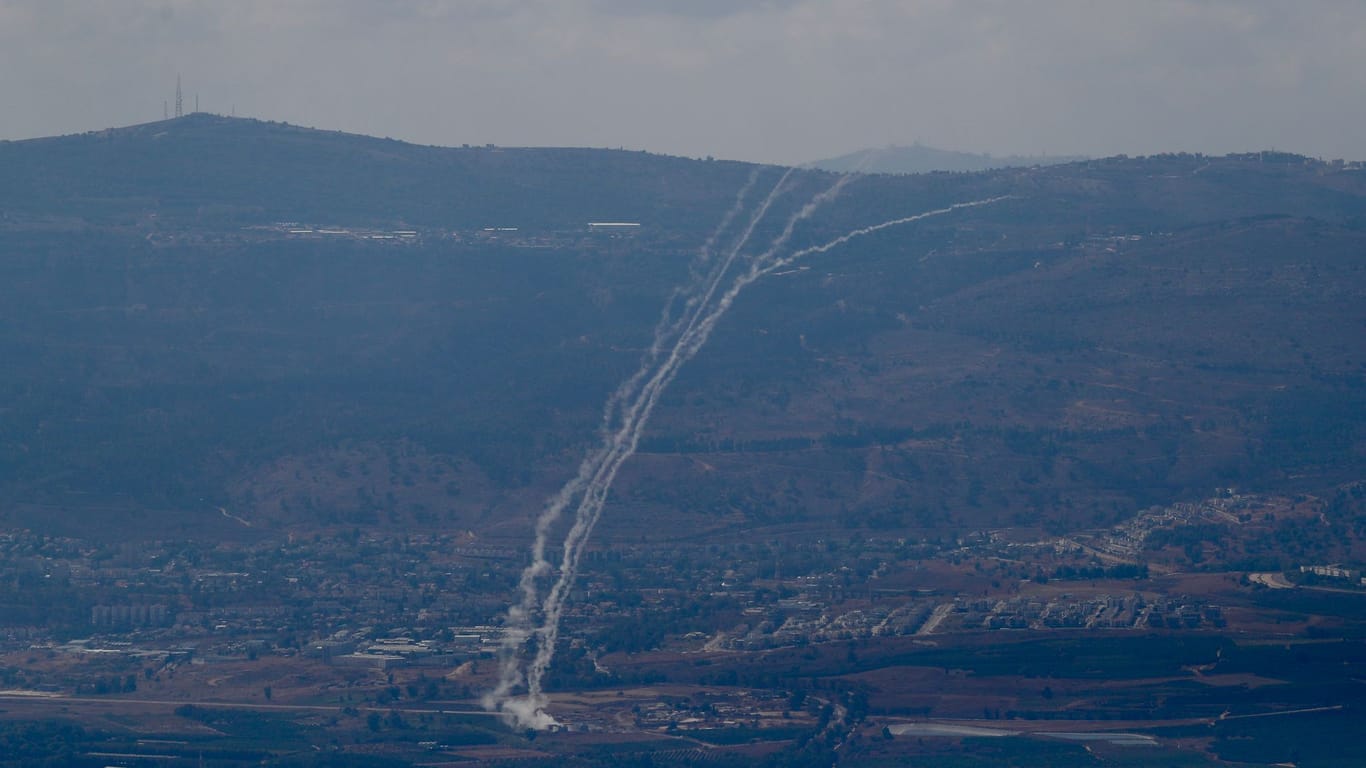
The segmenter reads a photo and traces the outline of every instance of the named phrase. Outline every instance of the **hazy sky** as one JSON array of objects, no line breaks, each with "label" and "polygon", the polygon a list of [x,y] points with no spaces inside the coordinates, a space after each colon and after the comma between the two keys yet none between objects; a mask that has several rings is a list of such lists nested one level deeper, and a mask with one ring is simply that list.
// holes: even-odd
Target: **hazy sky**
[{"label": "hazy sky", "polygon": [[1219,152],[1274,148],[1321,156],[1366,159],[1366,3],[1361,0],[754,0],[0,0],[0,139],[67,133],[159,119],[181,73],[189,112],[197,92],[202,110],[431,143],[624,147],[687,155],[796,163],[870,146],[913,143],[1000,154],[1140,154],[1177,150]]}]

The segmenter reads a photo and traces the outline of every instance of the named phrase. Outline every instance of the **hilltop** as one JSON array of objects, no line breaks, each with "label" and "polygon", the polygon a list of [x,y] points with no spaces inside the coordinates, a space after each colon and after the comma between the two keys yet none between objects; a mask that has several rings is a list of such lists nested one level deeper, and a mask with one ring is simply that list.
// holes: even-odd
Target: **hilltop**
[{"label": "hilltop", "polygon": [[696,197],[702,179],[740,181],[746,171],[740,163],[705,163],[648,153],[604,150],[421,146],[388,139],[303,128],[281,123],[197,113],[176,119],[76,135],[0,143],[0,164],[7,172],[0,190],[0,206],[10,215],[73,216],[101,225],[127,224],[148,213],[184,226],[220,226],[287,219],[459,227],[507,226],[546,227],[576,225],[606,217],[649,222],[686,215],[707,201]]}]

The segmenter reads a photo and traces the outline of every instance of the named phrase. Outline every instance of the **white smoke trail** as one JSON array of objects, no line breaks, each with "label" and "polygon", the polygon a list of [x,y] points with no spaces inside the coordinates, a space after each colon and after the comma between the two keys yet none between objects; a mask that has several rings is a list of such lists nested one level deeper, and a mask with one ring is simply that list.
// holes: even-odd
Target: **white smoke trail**
[{"label": "white smoke trail", "polygon": [[[632,394],[661,352],[668,338],[677,333],[687,309],[696,300],[687,298],[688,294],[696,291],[698,287],[708,276],[698,271],[695,264],[689,268],[689,278],[686,283],[675,288],[666,302],[654,329],[651,343],[638,368],[609,398],[604,407],[601,432],[606,437],[615,415],[616,408]],[[723,216],[720,222],[697,252],[696,265],[707,263],[719,239],[743,209],[747,196],[755,185],[762,171],[762,167],[756,167],[738,192],[732,206]],[[681,298],[686,305],[684,314],[674,318],[674,308]]]},{"label": "white smoke trail", "polygon": [[[681,365],[695,355],[710,334],[721,313],[708,308],[721,281],[784,186],[792,171],[788,170],[752,216],[748,225],[707,282],[706,290],[691,304],[695,310],[664,362],[657,367],[630,407],[623,411],[621,425],[593,457],[599,461],[598,470],[585,487],[571,528],[564,540],[560,575],[541,604],[541,625],[535,632],[536,652],[526,673],[527,695],[517,703],[519,721],[527,711],[544,715],[543,676],[553,658],[564,600],[575,577],[583,547],[598,519],[619,468],[635,451],[647,420],[664,388],[672,381]],[[790,217],[782,231],[757,261],[767,260],[787,243],[798,223],[807,218],[819,207],[835,197],[850,178],[843,175],[828,189],[811,200]],[[515,673],[503,677],[515,684],[521,673]],[[542,716],[532,718],[537,722],[543,722]],[[733,288],[727,293],[739,293]]]},{"label": "white smoke trail", "polygon": [[[721,281],[751,237],[756,227],[765,216],[773,203],[779,197],[794,169],[789,168],[772,188],[765,199],[752,214],[746,227],[735,240],[722,261],[713,268],[704,284],[705,289],[700,296],[694,296],[687,302],[686,325],[680,323],[681,333],[686,334],[694,328],[718,287]],[[655,344],[652,349],[654,359],[658,358],[667,339],[657,336]]]},{"label": "white smoke trail", "polygon": [[[686,284],[675,289],[668,300],[654,331],[651,344],[636,372],[610,397],[604,409],[602,436],[607,441],[617,407],[633,394],[671,339],[695,321],[696,314],[714,290],[742,246],[778,195],[793,171],[790,167],[777,182],[752,216],[746,228],[721,262],[705,273],[690,268],[690,278]],[[701,265],[708,263],[717,242],[743,208],[745,198],[758,179],[761,168],[756,168],[738,195],[735,203],[699,250],[696,264]],[[673,307],[682,297],[684,310],[678,317],[673,317]],[[696,295],[700,289],[704,296]]]},{"label": "white smoke trail", "polygon": [[[604,431],[605,443],[584,461],[577,476],[557,495],[541,518],[556,520],[575,495],[580,497],[573,524],[564,539],[560,575],[539,607],[541,625],[532,631],[529,626],[538,593],[535,581],[550,568],[544,559],[545,539],[540,525],[533,563],[523,575],[523,603],[509,611],[509,624],[515,619],[520,629],[506,641],[515,649],[506,660],[499,686],[485,698],[486,707],[498,707],[524,727],[543,728],[555,723],[546,712],[542,681],[554,654],[563,603],[576,576],[582,550],[600,515],[619,468],[635,451],[646,424],[664,389],[674,380],[680,367],[702,349],[718,322],[744,288],[762,276],[805,256],[828,251],[849,241],[886,228],[1004,199],[999,197],[959,204],[858,229],[821,245],[801,249],[785,257],[775,257],[786,244],[797,224],[838,194],[849,177],[842,177],[829,189],[815,197],[793,215],[765,252],[749,260],[749,268],[734,279],[718,301],[712,301],[721,281],[788,178],[785,174],[755,214],[722,263],[710,271],[701,294],[687,301],[687,310],[675,321],[657,325],[655,342],[641,367],[613,396],[622,395],[607,415],[628,398],[632,403],[621,407],[621,423],[614,432]],[[516,653],[533,634],[538,642],[526,674],[527,694],[520,699],[508,695],[522,678]],[[666,359],[653,368],[649,363],[657,359],[667,338],[675,339]],[[728,215],[709,242],[713,242],[733,217]]]},{"label": "white smoke trail", "polygon": [[[678,297],[695,291],[703,275],[696,275],[687,286],[676,289],[666,304],[656,325],[652,342],[636,371],[614,391],[605,404],[601,430],[604,443],[583,459],[575,476],[550,499],[535,523],[531,562],[524,570],[519,580],[520,601],[508,609],[503,642],[503,657],[498,684],[483,697],[485,707],[491,709],[509,702],[508,694],[521,680],[518,653],[531,636],[533,618],[541,602],[538,581],[550,572],[550,564],[545,555],[551,529],[559,521],[568,505],[578,496],[608,458],[612,444],[611,427],[620,404],[633,396],[640,383],[653,367],[669,338],[679,332],[688,316],[686,311],[678,318],[672,317],[672,309]],[[706,262],[720,237],[744,208],[745,200],[760,176],[761,168],[756,168],[738,192],[735,201],[699,251],[698,262]],[[777,190],[787,179],[790,169],[780,180],[761,207],[765,210],[770,205]],[[721,279],[720,273],[706,275],[713,281]],[[755,223],[752,219],[746,232],[751,231]]]},{"label": "white smoke trail", "polygon": [[953,212],[961,209],[982,206],[1014,198],[1012,194],[954,204],[950,206],[884,222],[855,230],[818,246],[813,246],[799,250],[781,259],[776,260],[762,271],[760,276],[773,270],[787,266],[804,257],[829,251],[854,239],[868,235],[881,230],[922,220],[928,218]]}]

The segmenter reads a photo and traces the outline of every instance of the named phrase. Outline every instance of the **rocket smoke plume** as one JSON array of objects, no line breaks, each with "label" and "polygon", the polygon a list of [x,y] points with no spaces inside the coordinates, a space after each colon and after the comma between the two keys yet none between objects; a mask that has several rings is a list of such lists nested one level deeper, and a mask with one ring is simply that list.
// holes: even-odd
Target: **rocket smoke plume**
[{"label": "rocket smoke plume", "polygon": [[[829,242],[782,254],[798,224],[838,195],[851,177],[845,175],[791,214],[779,234],[757,255],[744,255],[754,231],[786,188],[793,171],[788,169],[756,207],[729,246],[716,259],[713,250],[745,208],[746,199],[759,178],[757,171],[740,191],[734,203],[700,251],[690,279],[674,293],[666,305],[638,369],[610,396],[604,408],[600,445],[584,458],[576,475],[553,496],[536,522],[531,561],[519,580],[519,601],[510,607],[506,618],[499,681],[482,699],[486,709],[501,711],[513,725],[541,730],[557,723],[547,712],[542,680],[554,655],[564,603],[577,574],[580,557],[605,504],[618,470],[634,452],[659,398],[681,369],[705,344],[717,324],[744,288],[763,276],[807,256],[822,253],[879,230],[1002,200],[998,197],[962,203],[853,230]],[[575,511],[562,543],[557,577],[543,593],[543,584],[554,572],[547,553],[553,529],[572,505]],[[513,690],[524,684],[526,693],[516,696]]]},{"label": "rocket smoke plume", "polygon": [[[509,609],[505,624],[504,659],[498,684],[484,698],[485,707],[498,708],[510,713],[519,724],[529,727],[544,727],[552,723],[536,708],[525,708],[525,703],[509,699],[510,691],[523,680],[518,655],[532,635],[532,624],[538,614],[545,616],[539,581],[552,570],[546,551],[552,527],[563,517],[565,509],[579,497],[609,459],[616,441],[613,428],[623,403],[633,400],[643,380],[655,366],[668,341],[681,331],[693,310],[699,305],[698,289],[721,278],[714,269],[704,274],[694,273],[689,281],[676,290],[667,303],[655,328],[653,339],[636,372],[615,390],[605,404],[601,429],[602,444],[583,459],[576,475],[551,498],[536,523],[531,562],[522,574],[519,584],[520,602]],[[699,265],[708,262],[716,242],[744,208],[745,199],[757,182],[759,173],[757,168],[739,193],[733,205],[704,245],[698,257]],[[681,301],[685,310],[677,317],[673,316],[674,306]],[[774,194],[770,194],[763,207],[771,203]]]}]

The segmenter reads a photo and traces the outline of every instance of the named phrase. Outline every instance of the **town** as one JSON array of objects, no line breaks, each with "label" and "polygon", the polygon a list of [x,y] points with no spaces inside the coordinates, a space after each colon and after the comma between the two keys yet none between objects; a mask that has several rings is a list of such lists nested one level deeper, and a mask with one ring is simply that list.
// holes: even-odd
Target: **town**
[{"label": "town", "polygon": [[[606,660],[614,654],[661,650],[701,656],[901,636],[931,640],[971,632],[1210,630],[1238,622],[1238,594],[1258,587],[1240,573],[1224,588],[1199,594],[1196,582],[1158,572],[1172,569],[1170,540],[1214,520],[1255,532],[1244,521],[1299,518],[1289,500],[1226,496],[1149,511],[1114,529],[1025,542],[987,531],[951,541],[852,535],[813,542],[704,542],[667,549],[611,542],[589,552],[564,620],[571,652],[552,670],[558,686],[568,688],[624,682]],[[504,641],[501,620],[526,554],[508,542],[484,543],[471,534],[388,534],[354,528],[331,535],[214,544],[162,541],[110,544],[18,531],[0,534],[0,578],[10,586],[0,629],[6,658],[40,659],[0,669],[9,688],[48,692],[129,693],[135,684],[109,685],[110,659],[123,659],[145,689],[181,667],[273,658],[369,673],[386,684],[394,669],[460,682],[442,692],[476,698],[482,678],[469,672],[482,661],[488,673]],[[1328,580],[1338,589],[1359,589],[1354,570],[1311,563],[1286,563],[1286,586],[1310,589]],[[1204,561],[1206,571],[1220,574],[1224,566]]]}]

